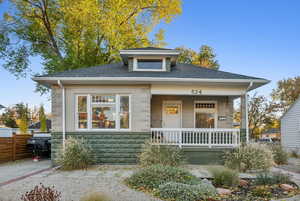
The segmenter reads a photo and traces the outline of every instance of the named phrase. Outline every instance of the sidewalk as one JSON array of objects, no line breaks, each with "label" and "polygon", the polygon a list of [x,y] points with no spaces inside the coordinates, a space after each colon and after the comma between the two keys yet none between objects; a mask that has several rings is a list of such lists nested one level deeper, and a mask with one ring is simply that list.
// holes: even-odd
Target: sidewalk
[{"label": "sidewalk", "polygon": [[0,164],[0,185],[6,182],[11,180],[20,178],[46,169],[51,168],[51,160],[42,160],[38,162],[34,162],[31,160],[19,160],[21,161],[10,162],[2,164]]}]

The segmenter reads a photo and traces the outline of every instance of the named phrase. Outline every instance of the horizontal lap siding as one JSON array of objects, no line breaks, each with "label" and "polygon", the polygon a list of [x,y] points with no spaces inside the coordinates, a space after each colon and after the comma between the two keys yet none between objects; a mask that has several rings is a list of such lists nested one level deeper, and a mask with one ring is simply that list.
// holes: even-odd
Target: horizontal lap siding
[{"label": "horizontal lap siding", "polygon": [[[151,136],[149,132],[87,132],[66,132],[66,138],[71,137],[82,138],[86,140],[91,147],[95,159],[97,164],[137,164],[137,155],[140,153],[142,145],[145,141],[150,139]],[[62,141],[62,133],[52,133],[52,154],[51,152],[53,162],[55,162],[61,149]]]},{"label": "horizontal lap siding", "polygon": [[297,100],[297,101],[289,110],[284,116],[281,120],[281,141],[284,148],[289,149],[293,149],[297,148],[300,149],[300,99]]}]

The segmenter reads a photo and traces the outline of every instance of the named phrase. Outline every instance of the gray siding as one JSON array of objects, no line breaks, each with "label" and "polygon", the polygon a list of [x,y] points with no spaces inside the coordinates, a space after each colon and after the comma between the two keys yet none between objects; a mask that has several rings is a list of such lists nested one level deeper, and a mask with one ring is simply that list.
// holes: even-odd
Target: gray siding
[{"label": "gray siding", "polygon": [[298,99],[285,114],[281,120],[281,142],[284,148],[289,149],[287,150],[296,149],[300,149],[300,99]]},{"label": "gray siding", "polygon": [[197,96],[183,96],[163,95],[153,95],[151,101],[151,127],[156,128],[162,127],[162,107],[163,101],[170,100],[182,100],[182,128],[194,128],[194,101],[217,101],[217,110],[218,116],[225,116],[227,117],[226,121],[218,121],[217,124],[218,128],[232,128],[233,116],[233,98],[229,97]]}]

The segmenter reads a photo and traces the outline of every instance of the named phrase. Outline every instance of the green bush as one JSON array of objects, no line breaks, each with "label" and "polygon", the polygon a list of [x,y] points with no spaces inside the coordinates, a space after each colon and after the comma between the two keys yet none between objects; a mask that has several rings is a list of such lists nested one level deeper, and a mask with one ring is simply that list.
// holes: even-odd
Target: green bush
[{"label": "green bush", "polygon": [[267,172],[263,172],[258,174],[257,175],[254,181],[254,183],[257,185],[270,185],[279,184],[290,183],[291,181],[290,175],[285,174],[277,172],[275,173]]},{"label": "green bush", "polygon": [[90,147],[87,144],[83,139],[76,139],[72,137],[69,137],[65,142],[65,151],[61,150],[61,154],[58,160],[58,164],[62,166],[60,167],[64,170],[85,169],[94,162]]},{"label": "green bush", "polygon": [[212,173],[213,179],[213,183],[217,186],[233,187],[238,185],[239,183],[239,174],[237,171],[233,170],[223,167],[220,167],[216,168],[211,168],[210,171]]},{"label": "green bush", "polygon": [[173,200],[180,201],[194,201],[205,200],[208,198],[216,196],[216,191],[215,187],[211,184],[203,182],[200,183],[196,185],[192,185],[173,182],[171,182],[160,185],[158,190],[158,194],[160,198]]},{"label": "green bush", "polygon": [[146,142],[143,146],[143,148],[141,154],[139,155],[139,159],[141,166],[146,167],[150,166],[151,165],[159,164],[173,166],[178,166],[184,163],[185,160],[183,152],[180,148],[176,146],[156,145],[152,145],[148,142]]},{"label": "green bush", "polygon": [[288,162],[288,153],[283,149],[281,145],[271,145],[271,149],[273,154],[274,162],[278,165],[287,164]]},{"label": "green bush", "polygon": [[137,189],[141,189],[152,190],[156,189],[162,184],[169,182],[174,182],[188,184],[200,184],[201,180],[196,178],[196,177],[187,171],[183,169],[175,167],[159,165],[154,165],[147,168],[145,168],[135,173],[124,181],[133,188]]},{"label": "green bush", "polygon": [[232,169],[236,169],[242,172],[248,171],[251,170],[264,170],[269,168],[273,166],[274,162],[273,157],[271,150],[267,147],[267,145],[255,143],[251,144],[249,144],[243,145],[238,148],[233,150],[234,151],[226,152],[225,155],[225,166],[230,168]]},{"label": "green bush", "polygon": [[109,201],[112,200],[105,195],[105,194],[97,192],[92,192],[90,193],[89,193],[81,198],[80,201]]}]

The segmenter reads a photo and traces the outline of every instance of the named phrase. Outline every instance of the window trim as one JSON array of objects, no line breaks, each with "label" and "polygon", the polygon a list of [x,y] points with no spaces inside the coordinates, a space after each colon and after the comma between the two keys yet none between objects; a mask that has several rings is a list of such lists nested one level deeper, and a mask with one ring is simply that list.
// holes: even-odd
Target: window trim
[{"label": "window trim", "polygon": [[[133,70],[136,71],[154,71],[159,72],[166,71],[166,58],[164,57],[134,57],[133,60]],[[138,66],[138,59],[161,59],[162,61],[162,68],[160,69],[139,69]]]},{"label": "window trim", "polygon": [[[118,131],[122,132],[131,131],[132,127],[132,111],[131,94],[110,94],[104,93],[106,94],[96,93],[91,93],[87,94],[76,94],[75,97],[75,130],[78,131],[85,131],[110,132],[114,132]],[[92,96],[94,95],[112,95],[116,96],[116,102],[114,103],[105,104],[100,103],[100,105],[115,105],[116,107],[116,128],[110,129],[106,128],[100,129],[102,128],[92,128],[92,104],[93,106],[92,100]],[[129,98],[129,128],[120,128],[120,105],[121,107],[120,100],[120,96],[128,96]],[[87,98],[87,124],[87,128],[79,128],[78,121],[79,123],[78,114],[78,97],[80,96],[86,96]],[[93,104],[97,106],[97,103]]]},{"label": "window trim", "polygon": [[[194,128],[196,128],[196,113],[200,111],[201,112],[205,113],[209,113],[214,114],[215,119],[214,122],[215,125],[214,128],[218,128],[218,106],[217,101],[194,101],[194,106],[193,104],[194,112]],[[211,109],[213,108],[196,108],[196,103],[213,103],[215,104],[215,108]]]}]

